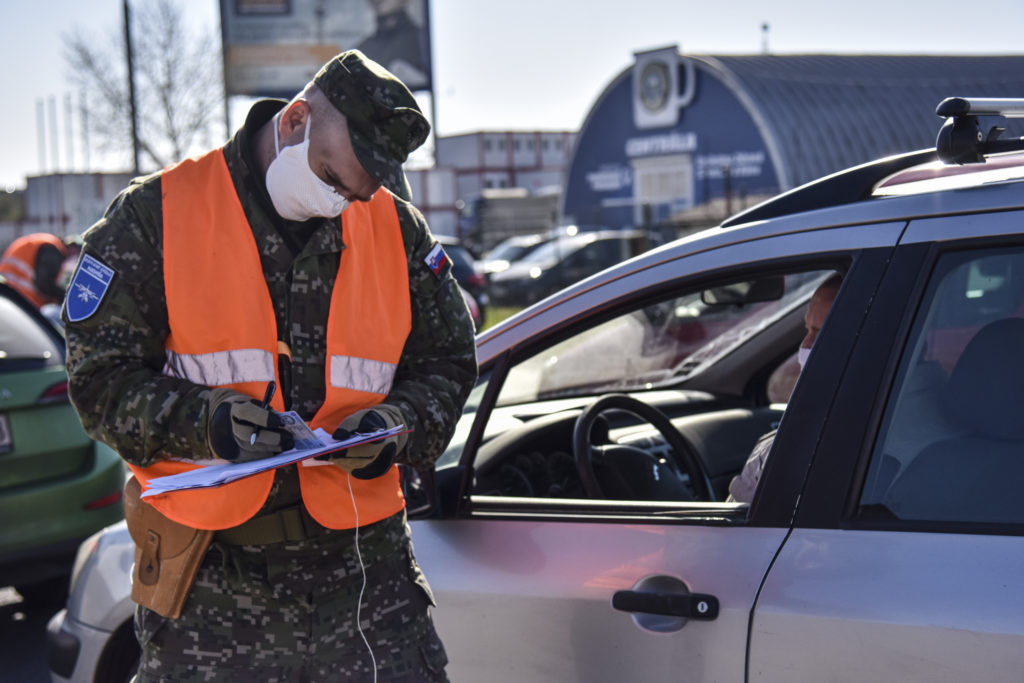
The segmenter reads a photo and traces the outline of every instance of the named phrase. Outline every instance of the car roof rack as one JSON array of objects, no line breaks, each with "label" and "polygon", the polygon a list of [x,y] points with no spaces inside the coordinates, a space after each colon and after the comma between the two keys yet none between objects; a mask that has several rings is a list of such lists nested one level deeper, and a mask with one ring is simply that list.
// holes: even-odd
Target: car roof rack
[{"label": "car roof rack", "polygon": [[1006,118],[1024,118],[1024,99],[971,98],[951,97],[941,101],[935,113],[946,119],[938,134],[935,149],[927,149],[884,158],[835,173],[793,189],[736,214],[723,221],[720,227],[726,228],[745,223],[765,220],[783,215],[865,200],[870,197],[877,184],[887,177],[908,168],[937,160],[948,164],[983,163],[986,155],[1003,152],[1024,150],[1024,138],[999,140],[998,136],[1006,130]]}]

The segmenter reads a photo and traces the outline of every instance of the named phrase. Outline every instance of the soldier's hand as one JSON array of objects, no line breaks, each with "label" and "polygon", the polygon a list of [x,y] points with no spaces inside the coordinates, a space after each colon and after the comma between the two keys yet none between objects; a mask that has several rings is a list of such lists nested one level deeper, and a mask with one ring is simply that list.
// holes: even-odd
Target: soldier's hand
[{"label": "soldier's hand", "polygon": [[235,462],[244,462],[268,457],[293,447],[294,440],[290,432],[284,429],[280,418],[273,410],[262,407],[258,401],[247,396],[229,389],[220,388],[211,390],[209,402],[208,443],[213,454],[222,459]]},{"label": "soldier's hand", "polygon": [[[358,479],[371,479],[384,475],[392,466],[398,453],[403,449],[408,438],[408,434],[399,434],[381,440],[356,446],[330,454],[330,461],[342,468]],[[344,440],[356,433],[364,434],[391,428],[404,423],[404,419],[400,410],[396,407],[386,404],[379,404],[373,408],[361,410],[345,418],[332,435],[335,440]]]}]

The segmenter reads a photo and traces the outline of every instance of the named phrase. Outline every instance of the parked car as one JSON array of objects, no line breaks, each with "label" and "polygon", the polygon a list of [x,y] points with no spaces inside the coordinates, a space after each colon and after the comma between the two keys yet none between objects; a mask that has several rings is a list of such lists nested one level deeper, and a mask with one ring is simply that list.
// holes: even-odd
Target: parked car
[{"label": "parked car", "polygon": [[539,234],[530,234],[528,235],[514,235],[501,241],[485,254],[482,260],[482,266],[485,273],[492,273],[501,272],[508,269],[512,264],[552,239]]},{"label": "parked car", "polygon": [[590,232],[582,232],[553,239],[511,264],[503,271],[490,273],[490,295],[494,305],[521,306],[532,304],[562,288],[647,250],[649,246],[647,233],[637,230],[606,230]]},{"label": "parked car", "polygon": [[[883,160],[796,189],[710,229],[645,253],[568,288],[477,336],[480,376],[445,454],[407,495],[416,553],[438,599],[433,618],[449,655],[452,681],[948,681],[1017,679],[1024,636],[1024,513],[1018,494],[1024,468],[1024,230],[1024,154],[988,156],[993,149],[1024,149],[1024,141],[1000,141],[974,116],[992,103],[972,102],[940,106],[954,121],[938,139],[943,159],[962,160],[971,154],[987,163],[948,170],[932,149]],[[76,577],[64,624],[51,626],[51,637],[98,624],[109,634],[121,628],[84,600],[103,561],[105,536],[127,536],[116,527],[104,533]],[[792,370],[810,294],[836,272],[844,279],[800,376]],[[761,435],[775,431],[758,491],[750,504],[726,501],[728,485]],[[119,578],[107,572],[104,581],[127,592],[127,566]]]},{"label": "parked car", "polygon": [[470,307],[477,330],[481,328],[489,301],[488,284],[486,275],[472,253],[454,237],[445,235],[435,235],[436,239],[442,246],[452,263],[454,276],[462,289],[470,294],[476,303],[476,312]]},{"label": "parked car", "polygon": [[53,682],[100,683],[129,683],[138,667],[140,649],[133,630],[135,604],[131,600],[131,577],[135,547],[123,520],[96,533],[81,544],[75,561],[70,583],[71,589],[66,606],[52,617],[48,625],[48,661]]},{"label": "parked car", "polygon": [[482,326],[483,320],[483,316],[476,300],[471,294],[460,285],[459,290],[467,306],[476,329],[478,329]]},{"label": "parked car", "polygon": [[62,599],[76,550],[84,538],[122,517],[121,493],[125,478],[123,462],[112,450],[89,439],[68,399],[62,333],[31,304],[0,278],[0,521],[0,586],[13,585],[26,600]]}]

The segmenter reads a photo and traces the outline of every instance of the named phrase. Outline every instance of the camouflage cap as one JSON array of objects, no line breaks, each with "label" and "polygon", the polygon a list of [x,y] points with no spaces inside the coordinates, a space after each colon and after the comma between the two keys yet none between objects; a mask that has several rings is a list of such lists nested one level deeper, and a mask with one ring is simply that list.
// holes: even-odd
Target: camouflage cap
[{"label": "camouflage cap", "polygon": [[411,200],[411,190],[401,166],[409,154],[423,143],[429,134],[430,126],[409,89],[396,77],[379,64],[370,59],[358,50],[351,50],[339,54],[324,65],[312,81],[322,90],[328,99],[346,118],[351,141],[357,158],[365,170],[391,192],[407,201]]}]

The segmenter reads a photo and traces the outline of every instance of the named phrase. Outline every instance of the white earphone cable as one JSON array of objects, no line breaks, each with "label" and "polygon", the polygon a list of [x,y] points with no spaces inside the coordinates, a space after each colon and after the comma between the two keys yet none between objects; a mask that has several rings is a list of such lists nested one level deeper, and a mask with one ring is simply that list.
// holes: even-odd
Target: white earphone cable
[{"label": "white earphone cable", "polygon": [[362,584],[357,601],[356,614],[356,627],[365,644],[371,659],[374,683],[377,681],[377,670],[375,657],[371,646],[366,636],[361,627],[361,604],[367,583],[366,572],[359,547],[359,526],[358,511],[351,483],[351,475],[348,476],[348,487],[355,515],[354,542],[357,557],[359,561],[362,574]]}]

